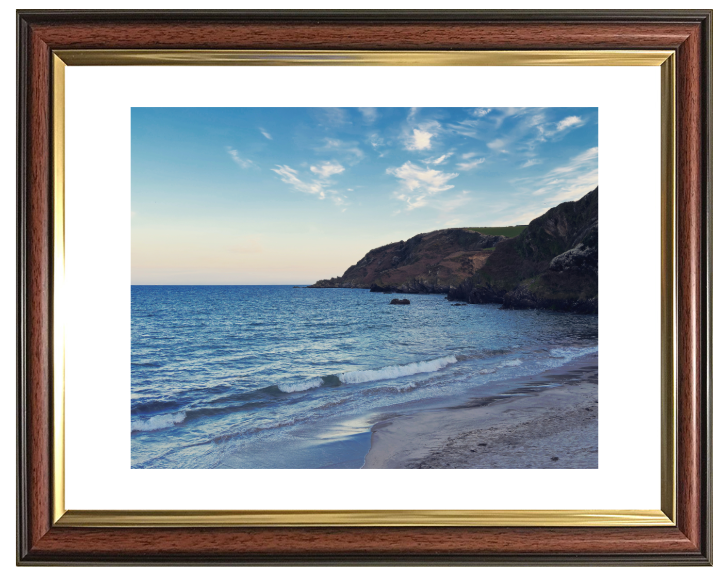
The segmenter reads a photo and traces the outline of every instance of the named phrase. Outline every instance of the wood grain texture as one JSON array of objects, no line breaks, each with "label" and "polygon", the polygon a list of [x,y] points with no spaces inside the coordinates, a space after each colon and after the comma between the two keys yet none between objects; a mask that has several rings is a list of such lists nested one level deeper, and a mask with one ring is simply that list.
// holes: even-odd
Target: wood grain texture
[{"label": "wood grain texture", "polygon": [[29,52],[29,81],[27,89],[27,147],[28,153],[25,198],[28,216],[24,249],[27,267],[26,335],[27,343],[26,372],[27,377],[28,471],[28,497],[32,504],[28,518],[30,545],[34,546],[50,528],[50,435],[49,431],[50,331],[49,297],[50,283],[50,239],[51,229],[49,184],[50,172],[49,97],[50,75],[50,61],[48,47],[30,30],[28,42]]},{"label": "wood grain texture", "polygon": [[[406,14],[319,15],[216,13],[137,13],[29,12],[18,16],[18,205],[20,210],[18,239],[19,335],[19,452],[18,561],[22,563],[343,563],[615,563],[708,564],[710,557],[708,457],[709,343],[708,291],[709,257],[709,77],[710,14],[706,12],[640,12],[588,14],[523,13],[521,18],[509,13],[438,14],[436,18]],[[51,372],[50,271],[50,90],[51,50],[72,48],[359,49],[383,50],[594,49],[672,49],[677,51],[678,245],[678,525],[673,528],[315,528],[93,529],[52,527],[50,516],[50,429],[49,396]]]},{"label": "wood grain texture", "polygon": [[692,25],[644,24],[641,28],[623,23],[611,24],[575,23],[489,23],[480,27],[473,23],[444,23],[438,24],[386,23],[335,24],[282,22],[265,24],[220,22],[211,24],[189,24],[172,23],[150,24],[105,23],[89,26],[85,24],[58,25],[39,24],[32,27],[52,49],[105,48],[136,48],[276,49],[455,50],[547,49],[557,45],[561,37],[563,49],[606,49],[619,48],[672,49],[681,44],[692,31]]},{"label": "wood grain texture", "polygon": [[708,508],[704,505],[707,469],[706,442],[703,425],[708,398],[706,366],[708,361],[704,335],[709,320],[707,307],[703,297],[703,286],[706,276],[707,257],[704,231],[707,226],[705,204],[709,183],[705,180],[706,170],[703,146],[704,128],[702,78],[702,50],[701,27],[697,24],[697,29],[678,50],[678,102],[678,125],[682,127],[678,132],[678,299],[678,439],[678,528],[700,549],[703,544],[703,533],[707,528],[704,516]]}]

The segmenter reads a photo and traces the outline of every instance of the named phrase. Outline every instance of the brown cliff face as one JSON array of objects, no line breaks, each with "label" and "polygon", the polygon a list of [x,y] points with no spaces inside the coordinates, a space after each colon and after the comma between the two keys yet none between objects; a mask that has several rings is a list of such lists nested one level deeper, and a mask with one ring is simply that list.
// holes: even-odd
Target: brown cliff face
[{"label": "brown cliff face", "polygon": [[447,229],[417,235],[406,241],[401,241],[371,250],[356,264],[352,266],[340,277],[319,281],[310,288],[368,288],[375,291],[390,291],[404,293],[446,293],[473,275],[482,268],[497,244],[505,240],[505,236],[491,236],[464,229]]}]

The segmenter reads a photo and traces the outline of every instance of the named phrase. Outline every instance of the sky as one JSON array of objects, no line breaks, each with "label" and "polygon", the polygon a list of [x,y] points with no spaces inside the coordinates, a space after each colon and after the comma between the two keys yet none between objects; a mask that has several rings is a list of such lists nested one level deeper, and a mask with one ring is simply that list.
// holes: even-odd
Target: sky
[{"label": "sky", "polygon": [[242,285],[305,284],[340,275],[373,248],[441,228],[526,224],[561,202],[578,199],[598,185],[598,108],[480,108],[133,108],[131,116],[132,230],[132,283],[166,285],[238,284]]}]

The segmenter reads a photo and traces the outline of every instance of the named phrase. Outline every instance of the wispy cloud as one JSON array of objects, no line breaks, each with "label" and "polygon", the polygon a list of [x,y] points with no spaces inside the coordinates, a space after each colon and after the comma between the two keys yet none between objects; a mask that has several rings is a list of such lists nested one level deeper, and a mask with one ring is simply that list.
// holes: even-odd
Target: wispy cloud
[{"label": "wispy cloud", "polygon": [[556,131],[560,132],[569,128],[582,126],[585,122],[578,116],[569,116],[557,123],[556,127]]},{"label": "wispy cloud", "polygon": [[378,112],[377,108],[367,107],[362,107],[358,109],[362,115],[365,122],[370,123],[374,122],[378,117]]},{"label": "wispy cloud", "polygon": [[322,178],[326,179],[335,174],[341,173],[346,169],[336,161],[332,160],[334,161],[324,162],[317,166],[311,166],[310,170],[317,175]]},{"label": "wispy cloud", "polygon": [[491,112],[493,110],[490,108],[476,108],[471,112],[472,116],[476,117],[481,118],[485,116]]},{"label": "wispy cloud", "polygon": [[585,167],[591,163],[597,166],[598,152],[598,147],[593,147],[572,158],[568,164],[556,168],[550,171],[549,174],[564,174],[574,172]]},{"label": "wispy cloud", "polygon": [[394,197],[404,202],[408,211],[426,205],[430,197],[455,187],[447,182],[459,175],[455,173],[445,173],[439,170],[421,167],[409,161],[399,167],[392,167],[387,169],[387,173],[394,176],[400,180],[401,190],[394,192]]},{"label": "wispy cloud", "polygon": [[536,165],[540,164],[542,161],[537,159],[531,158],[532,159],[528,159],[525,163],[521,165],[521,168],[527,168]]},{"label": "wispy cloud", "polygon": [[234,162],[239,166],[244,169],[249,168],[255,166],[255,164],[251,159],[242,158],[239,154],[239,152],[230,146],[227,146],[226,149],[228,153]]},{"label": "wispy cloud", "polygon": [[365,154],[358,146],[357,142],[349,142],[334,138],[324,138],[324,145],[315,149],[316,151],[326,153],[332,151],[333,155],[340,154],[350,163],[355,163],[364,158]]},{"label": "wispy cloud", "polygon": [[263,128],[259,128],[259,129],[262,135],[269,140],[273,140],[272,136]]},{"label": "wispy cloud", "polygon": [[310,180],[301,178],[298,171],[286,165],[278,165],[271,170],[280,176],[281,181],[291,186],[301,192],[317,196],[320,199],[324,199],[329,196],[334,203],[339,206],[347,204],[346,197],[341,194],[336,190],[332,189],[333,182],[329,179],[334,175],[342,173],[345,169],[341,164],[333,160],[315,166],[311,166],[310,170],[316,177]]},{"label": "wispy cloud", "polygon": [[598,185],[598,147],[593,147],[575,156],[568,162],[549,171],[543,178],[526,180],[526,184],[531,185],[535,188],[532,192],[532,196],[542,196],[547,205],[569,200],[574,200],[580,197]]},{"label": "wispy cloud", "polygon": [[439,157],[435,158],[428,158],[423,160],[423,163],[430,165],[439,165],[447,163],[448,159],[455,154],[451,151]]},{"label": "wispy cloud", "polygon": [[349,123],[347,109],[329,107],[320,109],[324,122],[329,125],[337,127]]},{"label": "wispy cloud", "polygon": [[486,144],[492,150],[499,152],[508,153],[505,147],[508,141],[505,139],[498,138]]},{"label": "wispy cloud", "polygon": [[485,162],[485,158],[478,158],[473,160],[469,160],[468,162],[458,163],[457,168],[462,171],[468,171],[476,168],[480,165]]}]

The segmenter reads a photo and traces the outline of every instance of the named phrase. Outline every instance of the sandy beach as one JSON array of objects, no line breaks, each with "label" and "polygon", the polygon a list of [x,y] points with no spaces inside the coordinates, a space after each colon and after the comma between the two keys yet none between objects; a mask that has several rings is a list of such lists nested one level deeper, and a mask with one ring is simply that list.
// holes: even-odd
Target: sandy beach
[{"label": "sandy beach", "polygon": [[474,395],[460,401],[457,406],[429,408],[400,416],[396,415],[377,422],[372,429],[371,448],[365,459],[364,468],[487,468],[506,469],[529,468],[538,469],[551,468],[590,469],[598,467],[598,356],[593,354],[535,376],[515,379],[506,393],[494,396]]}]

